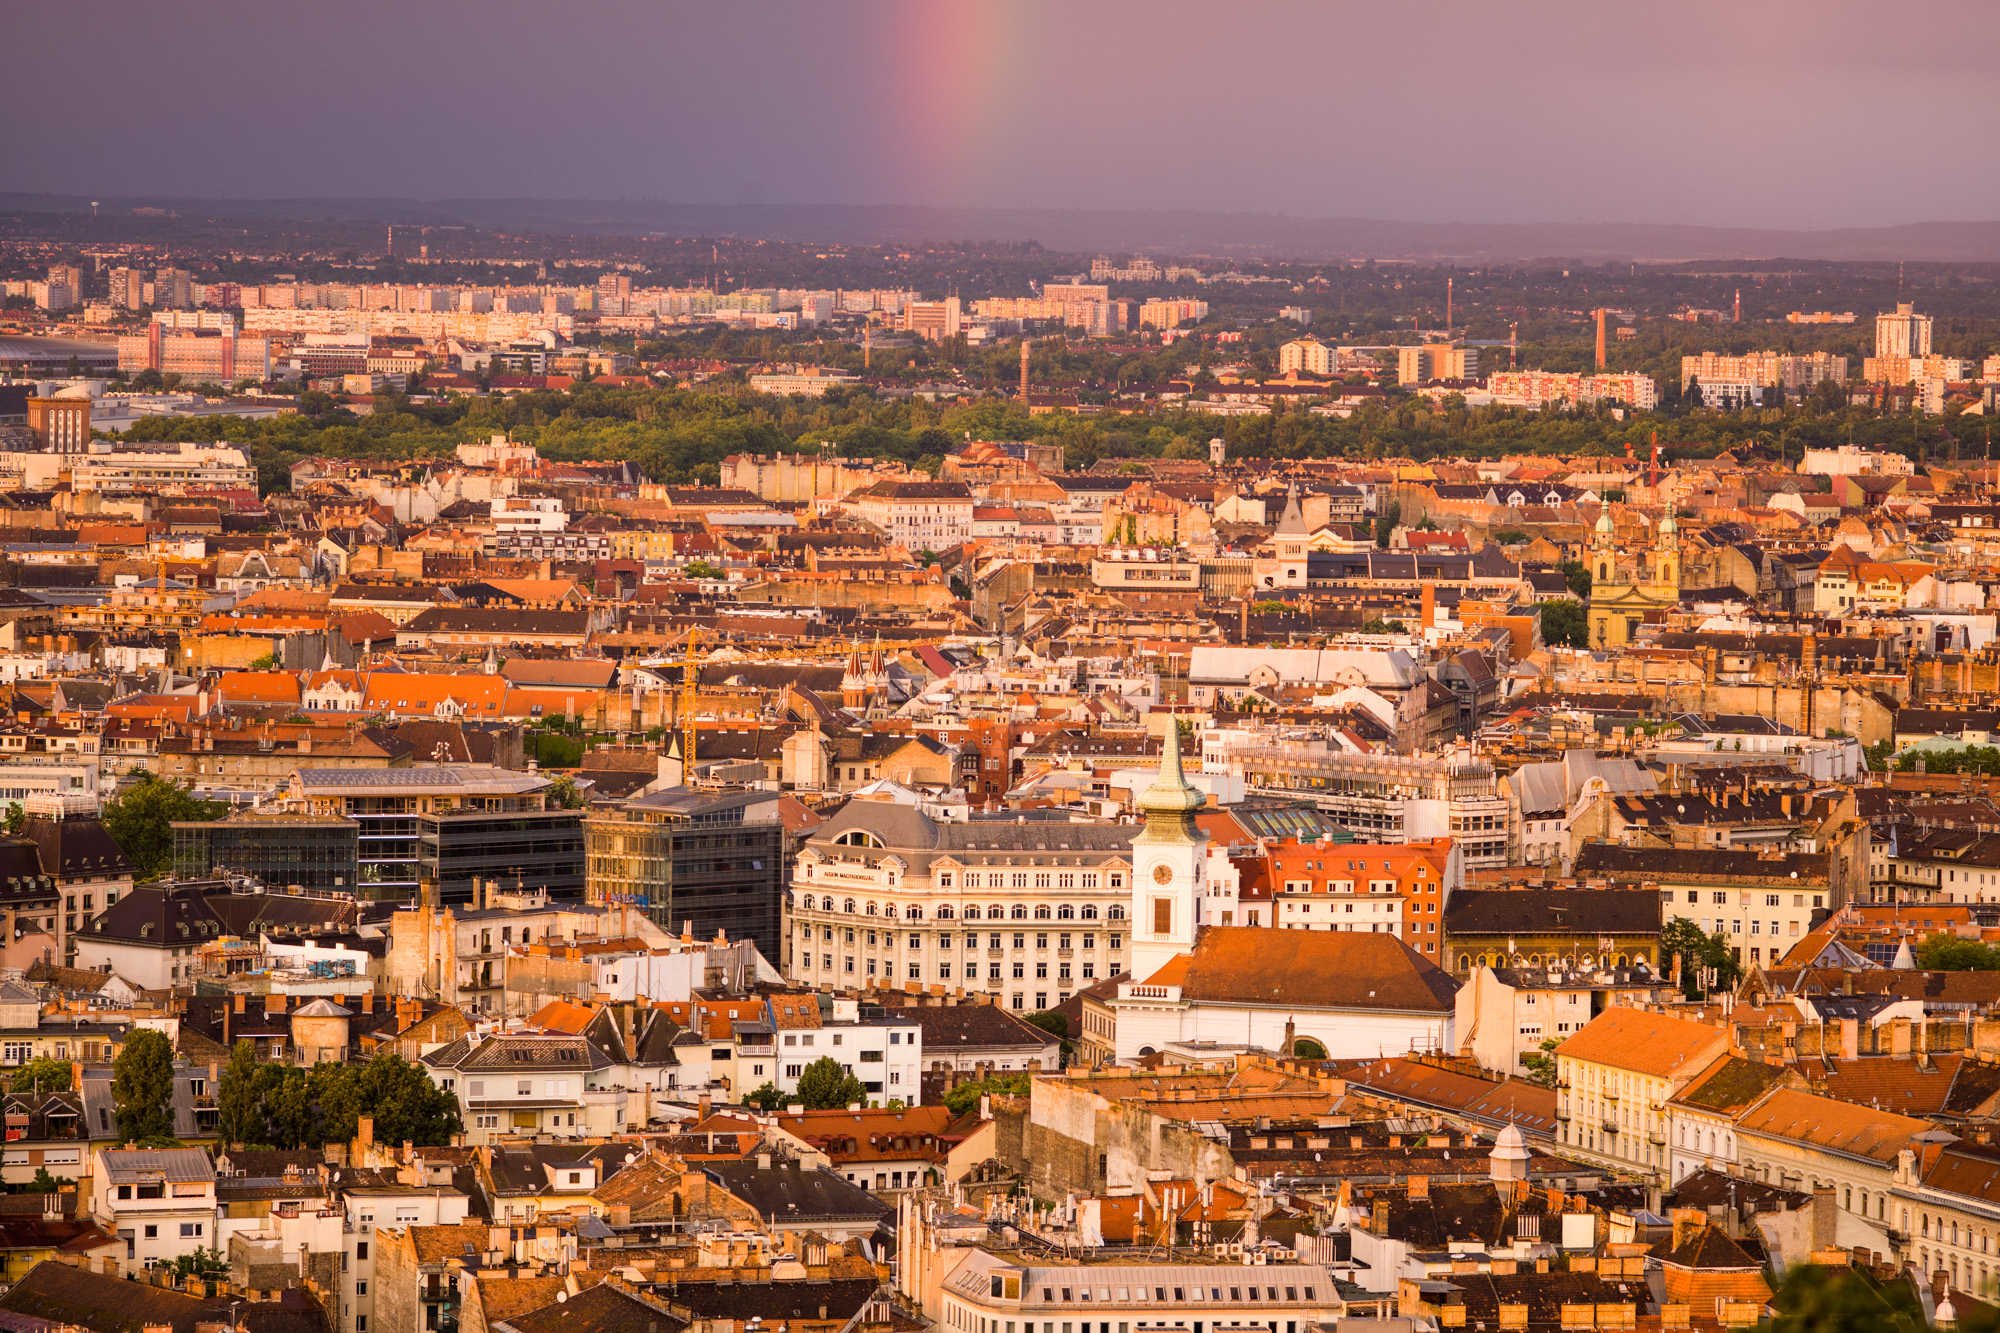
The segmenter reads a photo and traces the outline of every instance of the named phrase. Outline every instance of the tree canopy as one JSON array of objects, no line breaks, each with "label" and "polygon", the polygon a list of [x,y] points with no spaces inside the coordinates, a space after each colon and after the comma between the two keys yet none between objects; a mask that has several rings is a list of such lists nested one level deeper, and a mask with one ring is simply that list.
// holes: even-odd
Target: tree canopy
[{"label": "tree canopy", "polygon": [[867,1102],[868,1094],[861,1081],[829,1056],[822,1056],[806,1066],[799,1079],[798,1100],[809,1110],[839,1109],[856,1102]]},{"label": "tree canopy", "polygon": [[104,805],[101,823],[133,863],[137,881],[159,879],[171,869],[173,821],[207,821],[221,818],[229,809],[225,803],[204,800],[193,796],[189,787],[141,770],[137,783]]},{"label": "tree canopy", "polygon": [[71,1090],[73,1069],[71,1062],[47,1057],[36,1057],[13,1071],[9,1090],[16,1093],[51,1093]]},{"label": "tree canopy", "polygon": [[2000,948],[1944,932],[1928,935],[1913,952],[1918,967],[1927,971],[2000,971]]},{"label": "tree canopy", "polygon": [[1683,991],[1688,998],[1698,998],[1714,990],[1725,989],[1741,978],[1742,970],[1725,936],[1720,933],[1706,934],[1690,919],[1676,916],[1661,931],[1661,957],[1663,967],[1671,966],[1667,960],[1678,957],[1681,961]]},{"label": "tree canopy", "polygon": [[113,1066],[112,1094],[117,1131],[122,1142],[136,1146],[154,1146],[174,1142],[173,1091],[174,1082],[173,1051],[167,1036],[150,1028],[135,1028],[128,1033]]},{"label": "tree canopy", "polygon": [[1588,623],[1586,610],[1577,600],[1557,599],[1540,604],[1541,633],[1544,643],[1550,646],[1561,646],[1577,648],[1587,647]]},{"label": "tree canopy", "polygon": [[259,1062],[249,1042],[238,1042],[222,1075],[218,1096],[218,1129],[224,1141],[291,1149],[316,1147],[353,1140],[362,1115],[373,1117],[375,1138],[383,1142],[445,1147],[462,1126],[456,1099],[435,1084],[421,1067],[391,1053],[382,1053],[361,1064],[321,1064],[308,1069]]}]

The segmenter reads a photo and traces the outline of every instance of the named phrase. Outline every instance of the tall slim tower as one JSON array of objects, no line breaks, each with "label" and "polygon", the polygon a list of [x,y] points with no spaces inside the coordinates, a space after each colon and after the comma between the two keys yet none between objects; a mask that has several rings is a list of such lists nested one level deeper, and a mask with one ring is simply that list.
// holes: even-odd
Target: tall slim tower
[{"label": "tall slim tower", "polygon": [[1600,306],[1595,312],[1596,327],[1595,356],[1596,369],[1602,370],[1607,367],[1606,342],[1606,309]]},{"label": "tall slim tower", "polygon": [[1201,892],[1208,836],[1193,823],[1193,813],[1204,805],[1204,797],[1186,782],[1182,768],[1178,725],[1170,717],[1161,767],[1154,783],[1138,796],[1137,807],[1146,817],[1145,827],[1133,840],[1133,918],[1131,968],[1134,979],[1143,982],[1176,957],[1191,952],[1194,942],[1195,900]]},{"label": "tall slim tower", "polygon": [[1020,356],[1020,373],[1019,396],[1024,406],[1029,396],[1030,370],[1030,341],[1024,333],[1021,343]]}]

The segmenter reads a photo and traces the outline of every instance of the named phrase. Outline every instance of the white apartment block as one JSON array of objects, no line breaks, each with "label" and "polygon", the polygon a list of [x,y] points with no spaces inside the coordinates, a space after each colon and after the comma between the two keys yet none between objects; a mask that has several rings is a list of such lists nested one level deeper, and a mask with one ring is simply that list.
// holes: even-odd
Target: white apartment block
[{"label": "white apartment block", "polygon": [[792,884],[795,894],[785,960],[786,976],[801,985],[849,988],[917,982],[984,990],[1009,1009],[1037,1011],[1055,1006],[1076,990],[1115,976],[1129,967],[1131,826],[1054,823],[938,823],[911,807],[854,801],[811,837],[799,855]]},{"label": "white apartment block", "polygon": [[1881,314],[1876,317],[1876,339],[1875,354],[1877,358],[1896,357],[1920,360],[1930,354],[1932,341],[1932,321],[1930,317],[1915,314],[1913,303],[1900,303],[1893,314]]},{"label": "white apartment block", "polygon": [[197,1248],[214,1248],[216,1212],[215,1167],[205,1149],[100,1150],[95,1154],[90,1207],[97,1225],[126,1242],[121,1270],[128,1275],[174,1259]]},{"label": "white apartment block", "polygon": [[883,480],[854,493],[845,503],[849,510],[878,528],[887,540],[911,549],[939,551],[964,543],[972,538],[974,499],[969,488],[961,482]]}]

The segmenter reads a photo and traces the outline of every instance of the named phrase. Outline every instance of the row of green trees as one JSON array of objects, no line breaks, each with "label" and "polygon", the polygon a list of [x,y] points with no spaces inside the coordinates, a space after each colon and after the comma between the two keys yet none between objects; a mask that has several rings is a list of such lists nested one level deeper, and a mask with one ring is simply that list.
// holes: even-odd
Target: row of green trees
[{"label": "row of green trees", "polygon": [[281,1148],[312,1148],[353,1139],[361,1116],[372,1116],[379,1141],[443,1147],[462,1128],[456,1099],[433,1082],[421,1067],[387,1052],[360,1064],[322,1064],[307,1068],[260,1062],[249,1042],[236,1043],[218,1089],[219,1132],[224,1141]]},{"label": "row of green trees", "polygon": [[[359,1064],[323,1064],[308,1068],[261,1062],[249,1041],[238,1041],[217,1088],[218,1132],[223,1141],[296,1150],[352,1140],[361,1116],[372,1116],[381,1141],[444,1146],[462,1129],[456,1099],[433,1082],[421,1067],[387,1052]],[[129,1033],[113,1066],[112,1092],[118,1136],[123,1142],[142,1147],[175,1147],[173,1102],[174,1054],[167,1036],[143,1027]],[[68,1069],[53,1061],[34,1061],[15,1073],[13,1090],[61,1091],[69,1086]]]},{"label": "row of green trees", "polygon": [[1623,455],[1628,445],[1643,453],[1655,430],[1671,456],[1711,456],[1725,449],[1799,458],[1803,448],[1852,441],[1913,455],[1979,457],[1988,448],[1984,418],[1916,419],[1808,403],[1728,414],[1696,413],[1674,417],[1630,413],[1622,422],[1607,409],[1539,413],[1410,398],[1365,406],[1346,419],[1290,410],[1219,420],[1173,404],[1139,417],[1029,417],[1015,400],[999,396],[937,406],[918,399],[884,399],[863,388],[835,390],[816,400],[778,398],[727,385],[626,387],[586,383],[569,390],[415,405],[395,397],[379,402],[373,415],[358,418],[326,402],[313,410],[251,423],[233,417],[144,419],[126,433],[132,439],[234,440],[248,445],[266,491],[288,488],[290,465],[307,456],[443,459],[460,440],[506,430],[555,460],[630,460],[659,482],[714,482],[721,461],[732,453],[794,451],[898,459],[933,471],[955,442],[965,437],[1062,443],[1070,468],[1087,467],[1104,458],[1204,458],[1209,437],[1222,436],[1232,457],[1353,458],[1496,456],[1505,453]]}]

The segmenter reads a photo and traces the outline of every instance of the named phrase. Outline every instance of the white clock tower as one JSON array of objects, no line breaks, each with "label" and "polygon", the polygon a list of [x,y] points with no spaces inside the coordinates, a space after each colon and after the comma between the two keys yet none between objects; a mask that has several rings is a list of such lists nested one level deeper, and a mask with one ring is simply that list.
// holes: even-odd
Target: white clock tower
[{"label": "white clock tower", "polygon": [[1156,781],[1138,797],[1137,806],[1146,818],[1145,829],[1133,838],[1133,917],[1131,970],[1134,981],[1143,982],[1174,958],[1193,951],[1196,901],[1201,892],[1208,837],[1193,823],[1193,814],[1205,804],[1203,795],[1188,785],[1182,771],[1178,725],[1170,718],[1162,762]]}]

